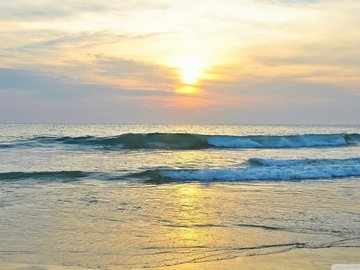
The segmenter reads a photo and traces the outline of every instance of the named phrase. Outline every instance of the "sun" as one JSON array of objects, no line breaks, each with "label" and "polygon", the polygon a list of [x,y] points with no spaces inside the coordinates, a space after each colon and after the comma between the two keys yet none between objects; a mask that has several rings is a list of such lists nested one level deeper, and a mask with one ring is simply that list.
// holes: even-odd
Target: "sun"
[{"label": "sun", "polygon": [[173,90],[178,94],[185,95],[199,95],[204,92],[200,88],[201,81],[205,80],[209,78],[206,72],[208,64],[208,59],[205,54],[199,51],[195,52],[191,52],[186,52],[175,54],[169,59],[169,63],[172,68],[178,73],[178,83],[177,88]]},{"label": "sun", "polygon": [[200,92],[201,91],[197,88],[193,86],[189,85],[186,85],[182,86],[176,89],[175,92],[179,94],[187,94],[185,95],[192,94],[199,94]]},{"label": "sun", "polygon": [[188,85],[194,85],[197,83],[201,76],[203,71],[203,63],[199,57],[195,55],[181,55],[176,57],[175,62],[175,67],[179,72],[180,78],[183,84]]}]

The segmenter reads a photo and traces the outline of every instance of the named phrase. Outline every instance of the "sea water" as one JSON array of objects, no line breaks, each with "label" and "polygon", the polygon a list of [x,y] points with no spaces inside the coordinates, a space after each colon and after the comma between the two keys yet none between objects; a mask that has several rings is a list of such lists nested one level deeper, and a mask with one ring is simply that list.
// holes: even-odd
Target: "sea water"
[{"label": "sea water", "polygon": [[184,263],[223,260],[236,257],[284,253],[299,249],[314,249],[356,248],[360,247],[360,126],[279,126],[245,125],[129,125],[1,124],[0,129],[0,264],[5,262],[42,265],[52,265],[106,269],[138,268],[180,265]]}]

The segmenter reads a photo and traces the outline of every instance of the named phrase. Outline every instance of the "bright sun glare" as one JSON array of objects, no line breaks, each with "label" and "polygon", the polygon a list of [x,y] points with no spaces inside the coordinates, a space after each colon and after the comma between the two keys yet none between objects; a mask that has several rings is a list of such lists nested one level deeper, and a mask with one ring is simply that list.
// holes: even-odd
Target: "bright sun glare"
[{"label": "bright sun glare", "polygon": [[196,86],[203,75],[204,63],[201,58],[197,55],[193,54],[181,54],[183,55],[178,55],[174,58],[172,62],[174,67],[178,70],[179,76],[179,80],[182,86],[174,91],[180,94],[198,94],[199,90]]},{"label": "bright sun glare", "polygon": [[176,67],[179,71],[182,82],[187,85],[192,85],[196,84],[200,77],[202,72],[202,61],[198,57],[191,55],[183,55],[178,57],[177,57],[175,65],[176,65]]}]

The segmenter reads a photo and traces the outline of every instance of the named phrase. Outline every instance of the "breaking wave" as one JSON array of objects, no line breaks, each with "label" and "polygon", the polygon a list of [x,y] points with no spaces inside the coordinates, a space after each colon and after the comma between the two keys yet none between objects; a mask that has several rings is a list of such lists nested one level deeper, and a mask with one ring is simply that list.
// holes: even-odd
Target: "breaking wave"
[{"label": "breaking wave", "polygon": [[68,136],[62,137],[36,137],[28,140],[16,141],[8,143],[1,143],[0,148],[27,147],[34,147],[54,145],[66,145],[81,146],[114,150],[123,149],[195,149],[218,148],[291,148],[314,147],[333,147],[355,145],[360,143],[360,134],[314,134],[292,135],[283,136],[277,135],[240,136],[220,135],[206,135],[179,133],[157,133],[137,134],[129,133],[116,136],[104,137],[87,136],[79,137],[72,137]]},{"label": "breaking wave", "polygon": [[168,181],[191,181],[214,182],[259,181],[268,181],[281,180],[286,181],[293,180],[328,179],[348,177],[355,177],[360,176],[360,158],[342,159],[311,159],[289,160],[261,159],[253,158],[246,161],[242,167],[236,168],[213,169],[189,170],[149,170],[142,172],[129,175],[131,177],[145,179],[151,181],[167,182]]},{"label": "breaking wave", "polygon": [[127,174],[119,172],[101,172],[79,171],[46,171],[24,172],[6,172],[0,173],[0,181],[14,181],[31,179],[43,181],[60,181],[65,182],[86,179],[93,179],[106,181],[115,180],[119,180],[126,181],[136,179],[143,181],[157,182],[186,181],[218,182],[257,181],[272,181],[276,180],[285,181],[315,179],[328,179],[348,177],[360,177],[360,156],[359,158],[339,159],[313,159],[285,160],[269,159],[251,158],[236,168],[230,168],[212,169],[208,168],[196,170],[176,169],[156,169]]}]

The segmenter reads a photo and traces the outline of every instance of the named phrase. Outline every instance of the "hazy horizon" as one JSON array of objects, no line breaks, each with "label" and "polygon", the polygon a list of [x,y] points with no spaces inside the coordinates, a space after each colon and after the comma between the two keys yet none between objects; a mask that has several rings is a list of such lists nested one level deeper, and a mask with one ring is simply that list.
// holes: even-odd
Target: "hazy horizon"
[{"label": "hazy horizon", "polygon": [[181,123],[177,122],[167,123],[154,123],[150,122],[148,123],[140,122],[136,123],[126,122],[0,122],[0,125],[105,125],[103,126],[112,125],[118,125],[151,126],[155,125],[164,126],[177,126],[175,125],[184,126],[305,126],[303,127],[310,126],[308,127],[315,126],[339,126],[337,127],[345,126],[343,127],[352,126],[360,126],[360,124],[334,123],[335,124],[327,123],[268,123]]}]

